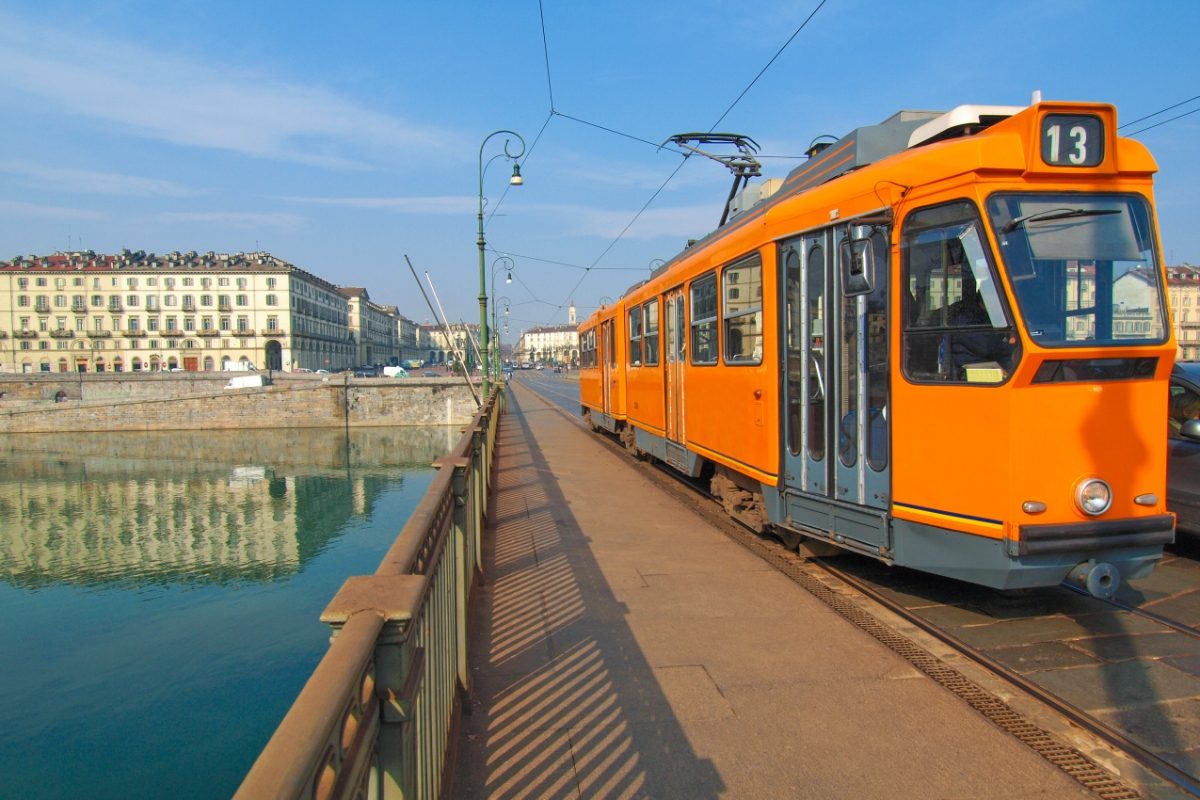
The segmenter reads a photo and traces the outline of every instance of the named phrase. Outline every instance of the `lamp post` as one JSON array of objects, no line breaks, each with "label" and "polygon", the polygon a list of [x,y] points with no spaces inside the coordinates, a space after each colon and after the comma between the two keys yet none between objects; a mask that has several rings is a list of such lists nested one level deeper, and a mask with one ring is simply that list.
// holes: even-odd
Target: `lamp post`
[{"label": "lamp post", "polygon": [[[512,275],[512,270],[515,264],[512,258],[506,255],[503,255],[494,260],[491,270],[491,292],[494,303],[496,298],[495,285],[495,277],[497,267],[506,262],[506,269],[507,271],[505,283],[511,284],[513,280]],[[499,335],[497,329],[497,315],[495,307],[493,307],[492,316],[492,332],[497,341],[496,360],[495,373],[494,377],[498,379],[500,372],[500,350]]]},{"label": "lamp post", "polygon": [[504,302],[505,326],[505,332],[507,332],[507,316],[509,312],[508,304],[512,301],[506,296],[502,297],[497,297],[493,288],[493,293],[492,300],[494,304],[492,312],[493,320],[493,334],[496,348],[495,359],[495,370],[497,383],[503,371],[502,366],[503,359],[502,356],[502,340],[497,319],[498,315],[498,309],[501,302]]},{"label": "lamp post", "polygon": [[492,137],[503,134],[514,136],[520,143],[520,151],[515,154],[509,152],[509,139],[505,140],[503,153],[493,157],[493,160],[501,155],[514,162],[513,174],[510,178],[510,185],[518,186],[524,184],[517,159],[524,155],[525,143],[522,137],[513,131],[502,129],[488,135],[481,144],[479,155],[478,236],[480,331],[482,367],[482,396],[486,398],[490,390],[489,374],[490,366],[488,354],[490,341],[487,316],[487,292],[486,277],[484,223],[483,211],[484,207],[483,178],[485,167],[483,160],[483,153],[487,143]]}]

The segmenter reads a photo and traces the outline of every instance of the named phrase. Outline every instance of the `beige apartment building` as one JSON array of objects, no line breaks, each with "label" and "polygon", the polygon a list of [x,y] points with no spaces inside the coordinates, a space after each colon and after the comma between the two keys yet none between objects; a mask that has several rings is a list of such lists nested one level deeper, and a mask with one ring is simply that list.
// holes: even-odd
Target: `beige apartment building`
[{"label": "beige apartment building", "polygon": [[0,372],[152,372],[162,370],[200,371],[250,369],[266,370],[331,369],[353,366],[358,346],[349,333],[347,300],[334,285],[265,252],[229,254],[172,253],[161,255],[124,251],[118,255],[101,255],[88,251],[21,257],[0,264]]},{"label": "beige apartment building", "polygon": [[1188,361],[1200,361],[1200,267],[1185,265],[1177,267],[1167,267],[1167,286],[1169,302],[1172,310],[1173,323],[1177,342],[1177,360]]},{"label": "beige apartment building", "polygon": [[387,307],[372,302],[366,288],[342,287],[338,290],[348,301],[348,323],[355,346],[355,364],[399,364],[400,355],[395,307]]}]

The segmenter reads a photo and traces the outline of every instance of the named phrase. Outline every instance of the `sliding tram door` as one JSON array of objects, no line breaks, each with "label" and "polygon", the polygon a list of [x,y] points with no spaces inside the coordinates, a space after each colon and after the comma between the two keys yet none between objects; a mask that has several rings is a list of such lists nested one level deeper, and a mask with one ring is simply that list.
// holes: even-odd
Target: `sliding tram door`
[{"label": "sliding tram door", "polygon": [[788,517],[795,524],[853,540],[872,550],[886,549],[890,540],[885,512],[890,500],[887,315],[888,236],[885,228],[839,225],[785,242],[781,249],[786,384],[783,398],[785,481]]}]

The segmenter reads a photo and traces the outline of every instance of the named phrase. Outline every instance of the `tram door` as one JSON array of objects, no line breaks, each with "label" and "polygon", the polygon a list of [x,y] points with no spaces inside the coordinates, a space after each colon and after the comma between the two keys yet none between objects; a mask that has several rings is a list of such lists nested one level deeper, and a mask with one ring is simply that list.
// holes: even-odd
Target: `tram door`
[{"label": "tram door", "polygon": [[603,409],[604,413],[611,415],[613,411],[613,398],[616,358],[614,332],[614,324],[612,320],[601,322],[601,348],[600,357],[601,381],[603,396]]},{"label": "tram door", "polygon": [[683,443],[684,439],[683,394],[683,384],[685,349],[684,293],[680,287],[667,293],[664,298],[665,319],[664,323],[665,402],[666,438],[672,442]]},{"label": "tram door", "polygon": [[784,396],[784,461],[788,516],[795,523],[848,538],[875,550],[890,547],[886,514],[890,493],[887,318],[888,236],[886,228],[852,224],[831,227],[784,243],[780,254],[787,375]]}]

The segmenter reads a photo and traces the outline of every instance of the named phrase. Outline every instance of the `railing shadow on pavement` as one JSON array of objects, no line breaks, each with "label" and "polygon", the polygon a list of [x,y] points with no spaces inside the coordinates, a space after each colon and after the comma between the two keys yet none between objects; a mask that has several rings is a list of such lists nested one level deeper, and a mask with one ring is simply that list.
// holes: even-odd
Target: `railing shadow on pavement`
[{"label": "railing shadow on pavement", "polygon": [[[499,440],[495,498],[483,555],[488,583],[480,590],[470,649],[473,668],[472,711],[464,719],[450,796],[464,799],[486,797],[520,798],[717,797],[727,788],[710,760],[697,756],[659,682],[669,670],[657,670],[647,661],[627,621],[625,607],[614,595],[531,429],[530,414],[558,414],[550,409],[524,409],[514,396]],[[613,525],[620,525],[620,498],[613,498]]]},{"label": "railing shadow on pavement", "polygon": [[334,628],[331,646],[237,791],[237,798],[437,798],[442,792],[448,742],[471,682],[467,664],[468,612],[472,588],[478,581],[484,513],[487,508],[498,423],[506,401],[503,392],[494,392],[481,407],[450,455],[436,462],[440,471],[373,575],[349,578],[320,617]]}]

